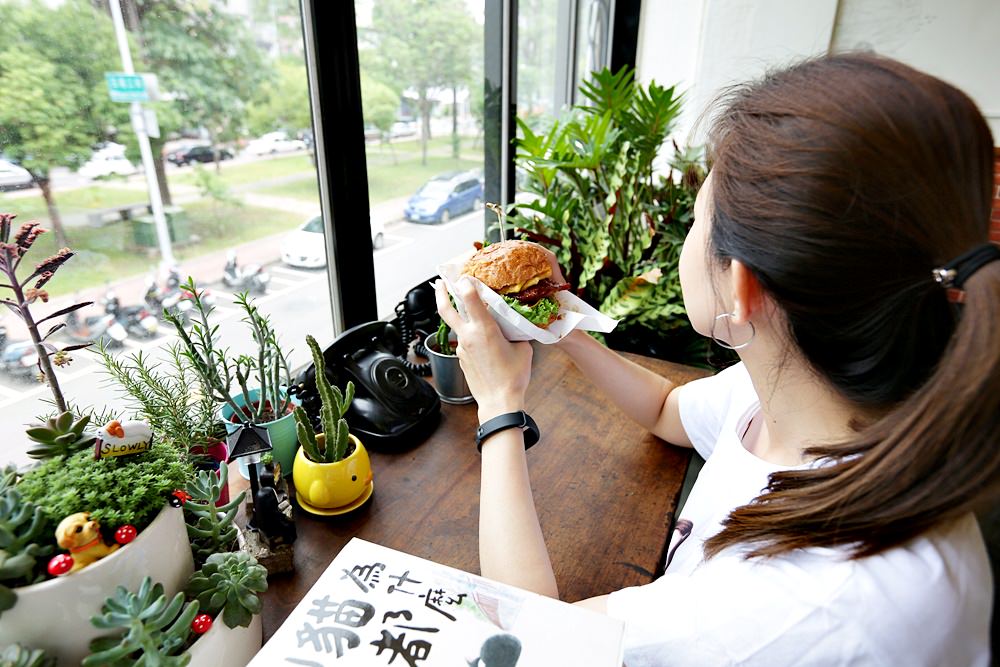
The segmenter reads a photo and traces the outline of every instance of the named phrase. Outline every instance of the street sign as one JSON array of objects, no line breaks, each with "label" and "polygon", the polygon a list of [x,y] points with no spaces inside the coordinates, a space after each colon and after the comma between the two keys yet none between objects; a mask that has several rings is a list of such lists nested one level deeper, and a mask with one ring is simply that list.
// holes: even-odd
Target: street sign
[{"label": "street sign", "polygon": [[147,102],[159,99],[158,81],[155,74],[136,74],[121,72],[106,72],[105,76],[111,100],[115,102]]}]

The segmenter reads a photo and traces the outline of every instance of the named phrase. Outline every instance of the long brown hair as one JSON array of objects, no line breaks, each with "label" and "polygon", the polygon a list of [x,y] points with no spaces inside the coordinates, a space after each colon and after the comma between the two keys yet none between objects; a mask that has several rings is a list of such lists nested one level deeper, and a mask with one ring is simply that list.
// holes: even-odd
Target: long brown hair
[{"label": "long brown hair", "polygon": [[986,265],[965,283],[964,304],[953,305],[931,271],[987,239],[993,174],[993,139],[975,104],[955,87],[894,61],[871,54],[846,54],[810,60],[731,91],[708,136],[714,164],[711,253],[723,266],[735,258],[747,265],[787,318],[788,336],[818,375],[867,414],[881,415],[843,443],[812,443],[806,454],[821,459],[820,466],[771,474],[767,489],[751,503],[731,511],[721,532],[704,543],[709,557],[734,544],[748,545],[747,557],[775,555],[803,547],[845,545],[855,558],[871,555],[909,540],[940,522],[966,514],[994,497],[1000,478],[1000,261]]}]

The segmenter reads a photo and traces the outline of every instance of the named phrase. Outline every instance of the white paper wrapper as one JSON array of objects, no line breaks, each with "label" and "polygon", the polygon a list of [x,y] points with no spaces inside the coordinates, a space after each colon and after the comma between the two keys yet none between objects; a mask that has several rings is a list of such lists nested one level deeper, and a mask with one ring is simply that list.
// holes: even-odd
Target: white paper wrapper
[{"label": "white paper wrapper", "polygon": [[545,344],[555,343],[575,329],[581,329],[606,333],[612,331],[618,322],[600,312],[576,296],[567,291],[560,291],[554,296],[560,302],[560,318],[544,329],[534,325],[509,306],[502,297],[475,278],[460,275],[465,261],[454,263],[444,264],[437,267],[438,272],[444,280],[450,294],[455,297],[456,308],[464,319],[465,313],[461,300],[456,296],[457,292],[455,286],[460,278],[471,280],[475,286],[480,297],[487,305],[489,310],[507,339],[511,341],[535,340]]}]

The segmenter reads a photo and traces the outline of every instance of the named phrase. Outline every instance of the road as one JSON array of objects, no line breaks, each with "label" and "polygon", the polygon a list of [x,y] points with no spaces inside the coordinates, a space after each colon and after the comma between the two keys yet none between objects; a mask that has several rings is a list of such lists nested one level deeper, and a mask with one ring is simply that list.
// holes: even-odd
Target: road
[{"label": "road", "polygon": [[[388,317],[408,289],[432,276],[435,266],[471,249],[473,242],[482,238],[483,212],[475,211],[443,225],[421,225],[397,221],[386,226],[386,246],[374,252],[378,315]],[[295,368],[307,364],[309,355],[304,339],[306,334],[313,334],[322,345],[333,340],[332,319],[329,312],[330,296],[326,271],[297,269],[273,262],[266,265],[273,279],[268,293],[256,299],[261,310],[270,316],[290,357],[291,366]],[[20,465],[30,461],[25,454],[28,444],[23,426],[51,409],[43,400],[50,397],[48,386],[0,375],[0,439],[7,451],[0,458]],[[72,402],[86,405],[125,407],[115,387],[109,386],[93,353],[75,352],[72,365],[57,372],[64,395]],[[206,285],[217,298],[216,323],[220,324],[220,344],[237,354],[251,351],[252,346],[230,291],[217,283]],[[161,348],[177,340],[176,335],[161,328],[159,336],[147,341],[126,340],[124,353],[142,351],[153,359],[163,359]]]}]

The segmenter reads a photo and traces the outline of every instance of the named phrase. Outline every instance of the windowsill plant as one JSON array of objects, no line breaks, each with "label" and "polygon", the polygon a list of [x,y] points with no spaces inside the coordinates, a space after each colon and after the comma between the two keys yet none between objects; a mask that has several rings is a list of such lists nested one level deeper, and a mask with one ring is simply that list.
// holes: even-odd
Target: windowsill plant
[{"label": "windowsill plant", "polygon": [[516,233],[550,248],[579,296],[605,314],[621,321],[615,332],[606,336],[608,344],[687,363],[704,364],[708,345],[691,347],[688,343],[699,338],[692,335],[681,298],[678,265],[680,249],[692,223],[694,200],[705,174],[698,149],[676,150],[668,175],[656,175],[654,167],[681,110],[681,96],[671,87],[637,84],[628,68],[615,73],[607,69],[592,73],[579,90],[588,101],[539,131],[520,119],[516,163],[525,174],[524,188],[535,200],[517,203],[510,218]]},{"label": "windowsill plant", "polygon": [[301,406],[296,407],[294,413],[298,438],[301,445],[295,457],[293,478],[295,483],[297,501],[302,508],[314,514],[336,514],[348,511],[363,503],[371,494],[373,487],[370,460],[362,443],[351,433],[344,417],[354,395],[354,385],[349,380],[343,392],[337,387],[330,384],[326,374],[325,360],[317,342],[311,335],[306,340],[311,352],[315,368],[316,388],[321,400],[319,419],[321,432],[317,433],[309,416]]}]

